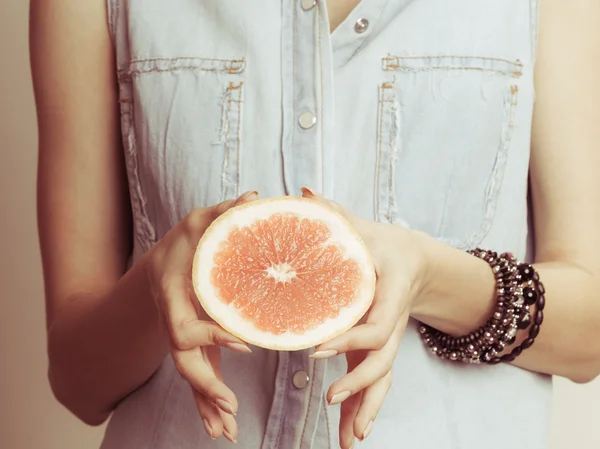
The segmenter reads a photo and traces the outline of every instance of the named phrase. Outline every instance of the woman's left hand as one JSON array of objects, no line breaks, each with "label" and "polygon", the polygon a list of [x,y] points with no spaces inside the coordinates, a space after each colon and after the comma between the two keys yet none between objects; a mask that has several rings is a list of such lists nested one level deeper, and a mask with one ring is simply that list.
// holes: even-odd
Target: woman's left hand
[{"label": "woman's left hand", "polygon": [[357,437],[360,441],[367,437],[392,382],[392,366],[403,334],[406,328],[413,299],[417,296],[422,285],[425,271],[424,257],[414,233],[401,226],[379,223],[363,219],[350,214],[337,204],[303,188],[303,196],[323,202],[345,216],[360,234],[371,254],[377,275],[377,282],[375,296],[370,310],[356,326],[343,334],[317,347],[312,357],[318,359],[326,358],[342,353],[346,354],[348,367],[347,374],[332,384],[327,394],[329,404],[341,403],[340,444],[343,449],[350,449]]}]

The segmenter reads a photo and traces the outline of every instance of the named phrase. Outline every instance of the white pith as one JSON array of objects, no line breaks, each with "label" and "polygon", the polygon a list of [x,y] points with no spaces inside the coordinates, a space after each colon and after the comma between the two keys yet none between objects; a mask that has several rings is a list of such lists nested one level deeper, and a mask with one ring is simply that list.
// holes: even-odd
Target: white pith
[{"label": "white pith", "polygon": [[[205,311],[225,329],[249,343],[265,348],[283,350],[297,350],[312,347],[330,339],[352,327],[364,314],[369,307],[373,298],[375,282],[375,273],[369,253],[364,244],[356,232],[342,216],[328,207],[313,200],[294,197],[283,197],[252,202],[229,211],[213,222],[201,240],[194,259],[193,270],[194,287],[199,300]],[[350,306],[343,308],[336,318],[327,320],[311,330],[301,334],[296,334],[289,332],[277,335],[259,330],[254,324],[240,316],[236,308],[221,301],[211,281],[214,255],[221,243],[235,226],[245,227],[260,219],[268,219],[271,215],[282,212],[292,213],[300,218],[317,219],[325,223],[331,231],[331,238],[327,243],[336,245],[345,257],[351,258],[356,261],[363,276],[354,301]],[[266,270],[268,274],[281,281],[287,281],[296,275],[288,264],[282,264]]]}]

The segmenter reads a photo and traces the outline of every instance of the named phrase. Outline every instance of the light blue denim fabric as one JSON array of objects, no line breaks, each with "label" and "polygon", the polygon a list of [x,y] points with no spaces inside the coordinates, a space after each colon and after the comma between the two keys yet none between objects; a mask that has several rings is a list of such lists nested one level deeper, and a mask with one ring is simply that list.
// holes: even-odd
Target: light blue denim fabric
[{"label": "light blue denim fabric", "polygon": [[[331,35],[324,0],[305,10],[301,1],[108,0],[111,35],[116,49],[124,146],[135,221],[135,261],[193,208],[213,204],[255,188],[263,197],[299,193],[302,186],[313,187],[360,216],[420,229],[459,248],[481,247],[513,252],[526,259],[529,240],[527,194],[531,119],[534,100],[533,75],[537,29],[536,0],[364,0]],[[374,449],[545,449],[552,379],[503,364],[491,367],[445,363],[425,350],[411,321],[396,360],[393,385],[369,437],[360,447]],[[239,446],[246,449],[324,449],[337,447],[339,408],[325,406],[324,394],[329,385],[346,371],[344,357],[314,362],[306,352],[280,353],[255,349],[253,356],[223,352],[224,379],[239,397]],[[179,449],[230,448],[226,440],[211,441],[204,431],[189,388],[167,358],[152,379],[118,406],[107,429],[102,449]],[[295,388],[291,377],[302,370],[311,378],[306,388]],[[306,129],[298,124],[301,113],[313,114],[317,123]]]}]

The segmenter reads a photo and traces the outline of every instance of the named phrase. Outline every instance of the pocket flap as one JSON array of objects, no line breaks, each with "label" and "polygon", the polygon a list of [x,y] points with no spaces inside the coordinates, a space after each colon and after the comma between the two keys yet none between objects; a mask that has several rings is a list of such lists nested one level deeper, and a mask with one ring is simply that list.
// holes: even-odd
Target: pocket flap
[{"label": "pocket flap", "polygon": [[438,70],[479,70],[483,71],[503,74],[514,77],[518,77],[522,76],[523,64],[518,60],[512,61],[500,58],[486,57],[460,56],[399,56],[389,55],[382,59],[382,64],[383,70],[390,71],[405,71],[412,72]]},{"label": "pocket flap", "polygon": [[125,80],[145,73],[160,72],[173,72],[187,70],[205,72],[215,72],[231,74],[239,74],[244,72],[246,63],[245,58],[235,59],[221,59],[194,57],[182,57],[180,58],[164,58],[142,59],[132,60],[127,70],[123,70],[119,72],[119,80]]}]

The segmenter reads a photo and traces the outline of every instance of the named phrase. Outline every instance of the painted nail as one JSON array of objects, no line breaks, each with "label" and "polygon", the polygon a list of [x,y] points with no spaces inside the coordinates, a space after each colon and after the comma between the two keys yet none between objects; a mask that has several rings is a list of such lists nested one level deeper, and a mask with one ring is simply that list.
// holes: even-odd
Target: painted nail
[{"label": "painted nail", "polygon": [[215,439],[213,435],[213,430],[210,424],[206,418],[204,418],[203,421],[204,426],[207,433],[210,437],[210,438],[214,440]]},{"label": "painted nail", "polygon": [[316,197],[320,196],[319,194],[312,190],[306,187],[302,187],[301,189],[302,193],[307,193],[311,195],[312,196],[316,196]]},{"label": "painted nail", "polygon": [[222,399],[216,399],[215,404],[218,408],[231,415],[235,416],[236,414],[233,409],[233,408],[230,403]]},{"label": "painted nail", "polygon": [[348,398],[349,396],[350,398],[351,392],[349,391],[344,391],[334,395],[329,402],[330,405],[334,405],[342,402]]},{"label": "painted nail", "polygon": [[223,429],[223,434],[225,437],[227,439],[234,444],[237,444],[237,439],[232,436],[226,429]]},{"label": "painted nail", "polygon": [[371,432],[373,424],[373,420],[371,420],[366,427],[363,433],[361,440],[363,440],[367,438]]},{"label": "painted nail", "polygon": [[234,204],[238,204],[243,201],[250,198],[252,195],[258,196],[258,192],[255,190],[251,190],[253,191],[248,191],[240,195],[236,200]]},{"label": "painted nail", "polygon": [[228,342],[230,343],[226,343],[226,347],[234,351],[247,354],[252,353],[252,350],[246,345],[241,343],[233,342]]},{"label": "painted nail", "polygon": [[317,351],[309,356],[310,357],[314,359],[324,359],[332,357],[338,354],[337,350],[329,349],[331,350],[327,350]]}]

